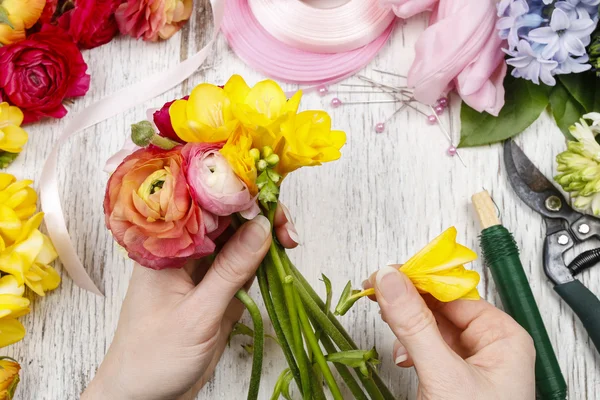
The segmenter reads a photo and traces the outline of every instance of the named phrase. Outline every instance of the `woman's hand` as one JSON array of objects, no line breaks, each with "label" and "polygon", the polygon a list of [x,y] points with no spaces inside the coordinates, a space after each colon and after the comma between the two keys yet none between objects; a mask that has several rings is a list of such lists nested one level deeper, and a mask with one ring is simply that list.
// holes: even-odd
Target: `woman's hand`
[{"label": "woman's hand", "polygon": [[391,267],[385,267],[365,282],[365,286],[375,287],[376,299],[380,306],[382,317],[397,338],[393,356],[396,364],[402,367],[415,367],[419,379],[418,400],[473,400],[486,399],[535,400],[535,380],[534,375],[535,353],[533,342],[528,333],[509,316],[485,301],[460,300],[449,303],[441,303],[429,296],[424,299],[405,275]]},{"label": "woman's hand", "polygon": [[[242,315],[243,305],[233,297],[239,289],[249,286],[271,243],[271,226],[265,216],[258,216],[253,220],[245,223],[225,245],[210,266],[198,266],[190,265],[185,268],[155,271],[135,264],[127,295],[123,304],[115,337],[106,356],[95,377],[82,396],[84,400],[107,399],[113,400],[130,399],[158,400],[173,399],[193,399],[197,393],[210,377],[226,346],[232,328]],[[278,240],[287,248],[297,247],[298,237],[286,207],[281,204],[277,210],[274,223]]]}]

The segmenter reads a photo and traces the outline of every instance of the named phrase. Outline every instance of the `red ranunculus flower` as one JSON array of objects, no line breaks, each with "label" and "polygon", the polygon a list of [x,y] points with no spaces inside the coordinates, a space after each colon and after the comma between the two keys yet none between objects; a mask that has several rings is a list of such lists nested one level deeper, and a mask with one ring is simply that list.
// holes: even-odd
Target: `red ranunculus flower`
[{"label": "red ranunculus flower", "polygon": [[39,22],[43,24],[50,24],[55,22],[57,11],[59,4],[59,0],[47,0],[45,5],[41,16]]},{"label": "red ranunculus flower", "polygon": [[[172,100],[172,101],[165,103],[161,109],[153,113],[153,119],[154,123],[158,129],[160,135],[179,142],[183,142],[177,135],[173,128],[170,117],[169,112],[170,106],[177,100]],[[182,99],[187,100],[190,96],[186,96]]]},{"label": "red ranunculus flower", "polygon": [[67,110],[62,103],[64,99],[85,95],[89,88],[90,76],[86,73],[87,67],[80,51],[66,32],[60,28],[50,25],[44,25],[38,33],[33,34],[25,40],[9,45],[0,48],[0,98],[20,108],[24,114],[24,123],[34,122],[44,117],[62,118],[67,114]]},{"label": "red ranunculus flower", "polygon": [[129,257],[146,267],[160,269],[182,267],[187,260],[200,258],[213,253],[215,249],[214,240],[225,230],[229,223],[229,217],[218,217],[202,209],[193,199],[186,181],[186,161],[180,152],[181,146],[170,151],[153,148],[141,149],[128,156],[112,175],[108,183],[104,203],[105,220],[116,241],[128,251]]},{"label": "red ranunculus flower", "polygon": [[121,0],[76,0],[75,7],[64,14],[58,20],[58,24],[70,34],[73,39],[81,48],[90,49],[100,46],[109,42],[120,32],[114,15],[117,8],[121,3]]}]

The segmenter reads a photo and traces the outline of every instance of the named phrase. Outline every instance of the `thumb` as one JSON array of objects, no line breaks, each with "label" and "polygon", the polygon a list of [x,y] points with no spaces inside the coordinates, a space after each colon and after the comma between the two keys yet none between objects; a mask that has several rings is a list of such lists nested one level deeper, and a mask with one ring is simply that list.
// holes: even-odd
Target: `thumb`
[{"label": "thumb", "polygon": [[265,256],[271,243],[271,228],[268,218],[259,215],[252,220],[244,224],[226,244],[218,254],[215,260],[203,279],[190,293],[188,302],[195,310],[194,314],[200,316],[204,325],[220,321],[228,306],[238,290],[242,288],[254,275]]},{"label": "thumb", "polygon": [[458,357],[450,348],[443,339],[439,330],[434,316],[408,277],[393,267],[388,266],[381,269],[376,276],[375,288],[377,300],[380,306],[383,319],[390,327],[393,333],[404,347],[412,359],[421,379],[423,379],[422,374],[438,375],[448,368],[455,362]]}]

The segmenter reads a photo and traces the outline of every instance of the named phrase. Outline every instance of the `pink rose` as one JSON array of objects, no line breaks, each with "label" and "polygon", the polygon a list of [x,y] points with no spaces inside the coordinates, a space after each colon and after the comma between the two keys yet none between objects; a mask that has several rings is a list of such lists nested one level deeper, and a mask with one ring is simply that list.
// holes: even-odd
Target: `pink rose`
[{"label": "pink rose", "polygon": [[119,31],[116,20],[114,15],[117,8],[121,3],[121,0],[97,0],[93,1],[85,0],[76,0],[74,8],[63,14],[58,20],[58,24],[70,34],[73,39],[81,48],[90,49],[100,46],[109,42],[117,35]]},{"label": "pink rose", "polygon": [[195,199],[202,208],[217,216],[227,216],[239,212],[245,219],[253,219],[260,211],[255,196],[252,196],[246,184],[238,178],[226,159],[219,152],[223,144],[219,143],[189,143],[183,147],[182,154],[188,164],[187,175],[187,180]]},{"label": "pink rose", "polygon": [[192,12],[193,4],[193,0],[126,0],[123,4],[118,7],[115,15],[121,33],[140,39],[148,41],[156,41],[160,39],[167,39],[174,35],[190,17]]},{"label": "pink rose", "polygon": [[[173,128],[170,117],[169,110],[170,106],[177,100],[175,100],[165,103],[161,109],[153,113],[153,120],[158,130],[160,135],[179,142],[183,142],[177,135]],[[181,99],[187,100],[190,96],[186,96]]]},{"label": "pink rose", "polygon": [[502,50],[503,44],[495,28],[497,18],[495,0],[439,0],[437,7],[433,9],[430,25],[419,38],[416,45],[416,56],[408,75],[408,85],[414,88],[414,98],[426,104],[433,104],[445,92],[455,87],[465,102],[478,111],[484,111],[497,116],[504,104],[504,94],[503,81],[506,74],[506,67]]},{"label": "pink rose", "polygon": [[63,101],[67,98],[77,97],[85,95],[89,88],[90,82],[90,76],[86,73],[87,67],[80,51],[66,32],[60,28],[50,25],[43,25],[40,32],[32,34],[25,40],[9,45],[0,48],[0,98],[20,108],[25,116],[24,123],[34,122],[44,117],[62,118],[67,114],[67,110],[63,105]]},{"label": "pink rose", "polygon": [[182,267],[188,259],[197,259],[213,253],[215,249],[214,240],[225,230],[229,223],[229,219],[216,216],[204,211],[193,200],[185,178],[186,160],[181,156],[180,147],[170,151],[146,148],[138,150],[126,158],[113,174],[108,183],[104,203],[105,220],[116,241],[127,250],[130,257],[142,265],[154,269],[161,269]]}]

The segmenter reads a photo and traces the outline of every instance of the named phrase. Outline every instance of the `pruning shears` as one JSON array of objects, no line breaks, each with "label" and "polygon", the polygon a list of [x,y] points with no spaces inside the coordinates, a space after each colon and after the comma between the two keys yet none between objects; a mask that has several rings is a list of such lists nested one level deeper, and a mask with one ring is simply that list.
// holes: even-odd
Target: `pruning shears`
[{"label": "pruning shears", "polygon": [[509,139],[504,145],[504,160],[511,185],[521,200],[543,217],[547,227],[543,253],[543,264],[544,272],[553,284],[556,292],[564,300],[580,319],[596,348],[600,353],[600,299],[574,277],[584,270],[593,266],[600,262],[600,247],[580,253],[568,266],[564,260],[564,253],[576,244],[585,242],[591,239],[600,239],[600,219],[574,211],[560,192],[535,166],[523,152],[518,145]]}]

